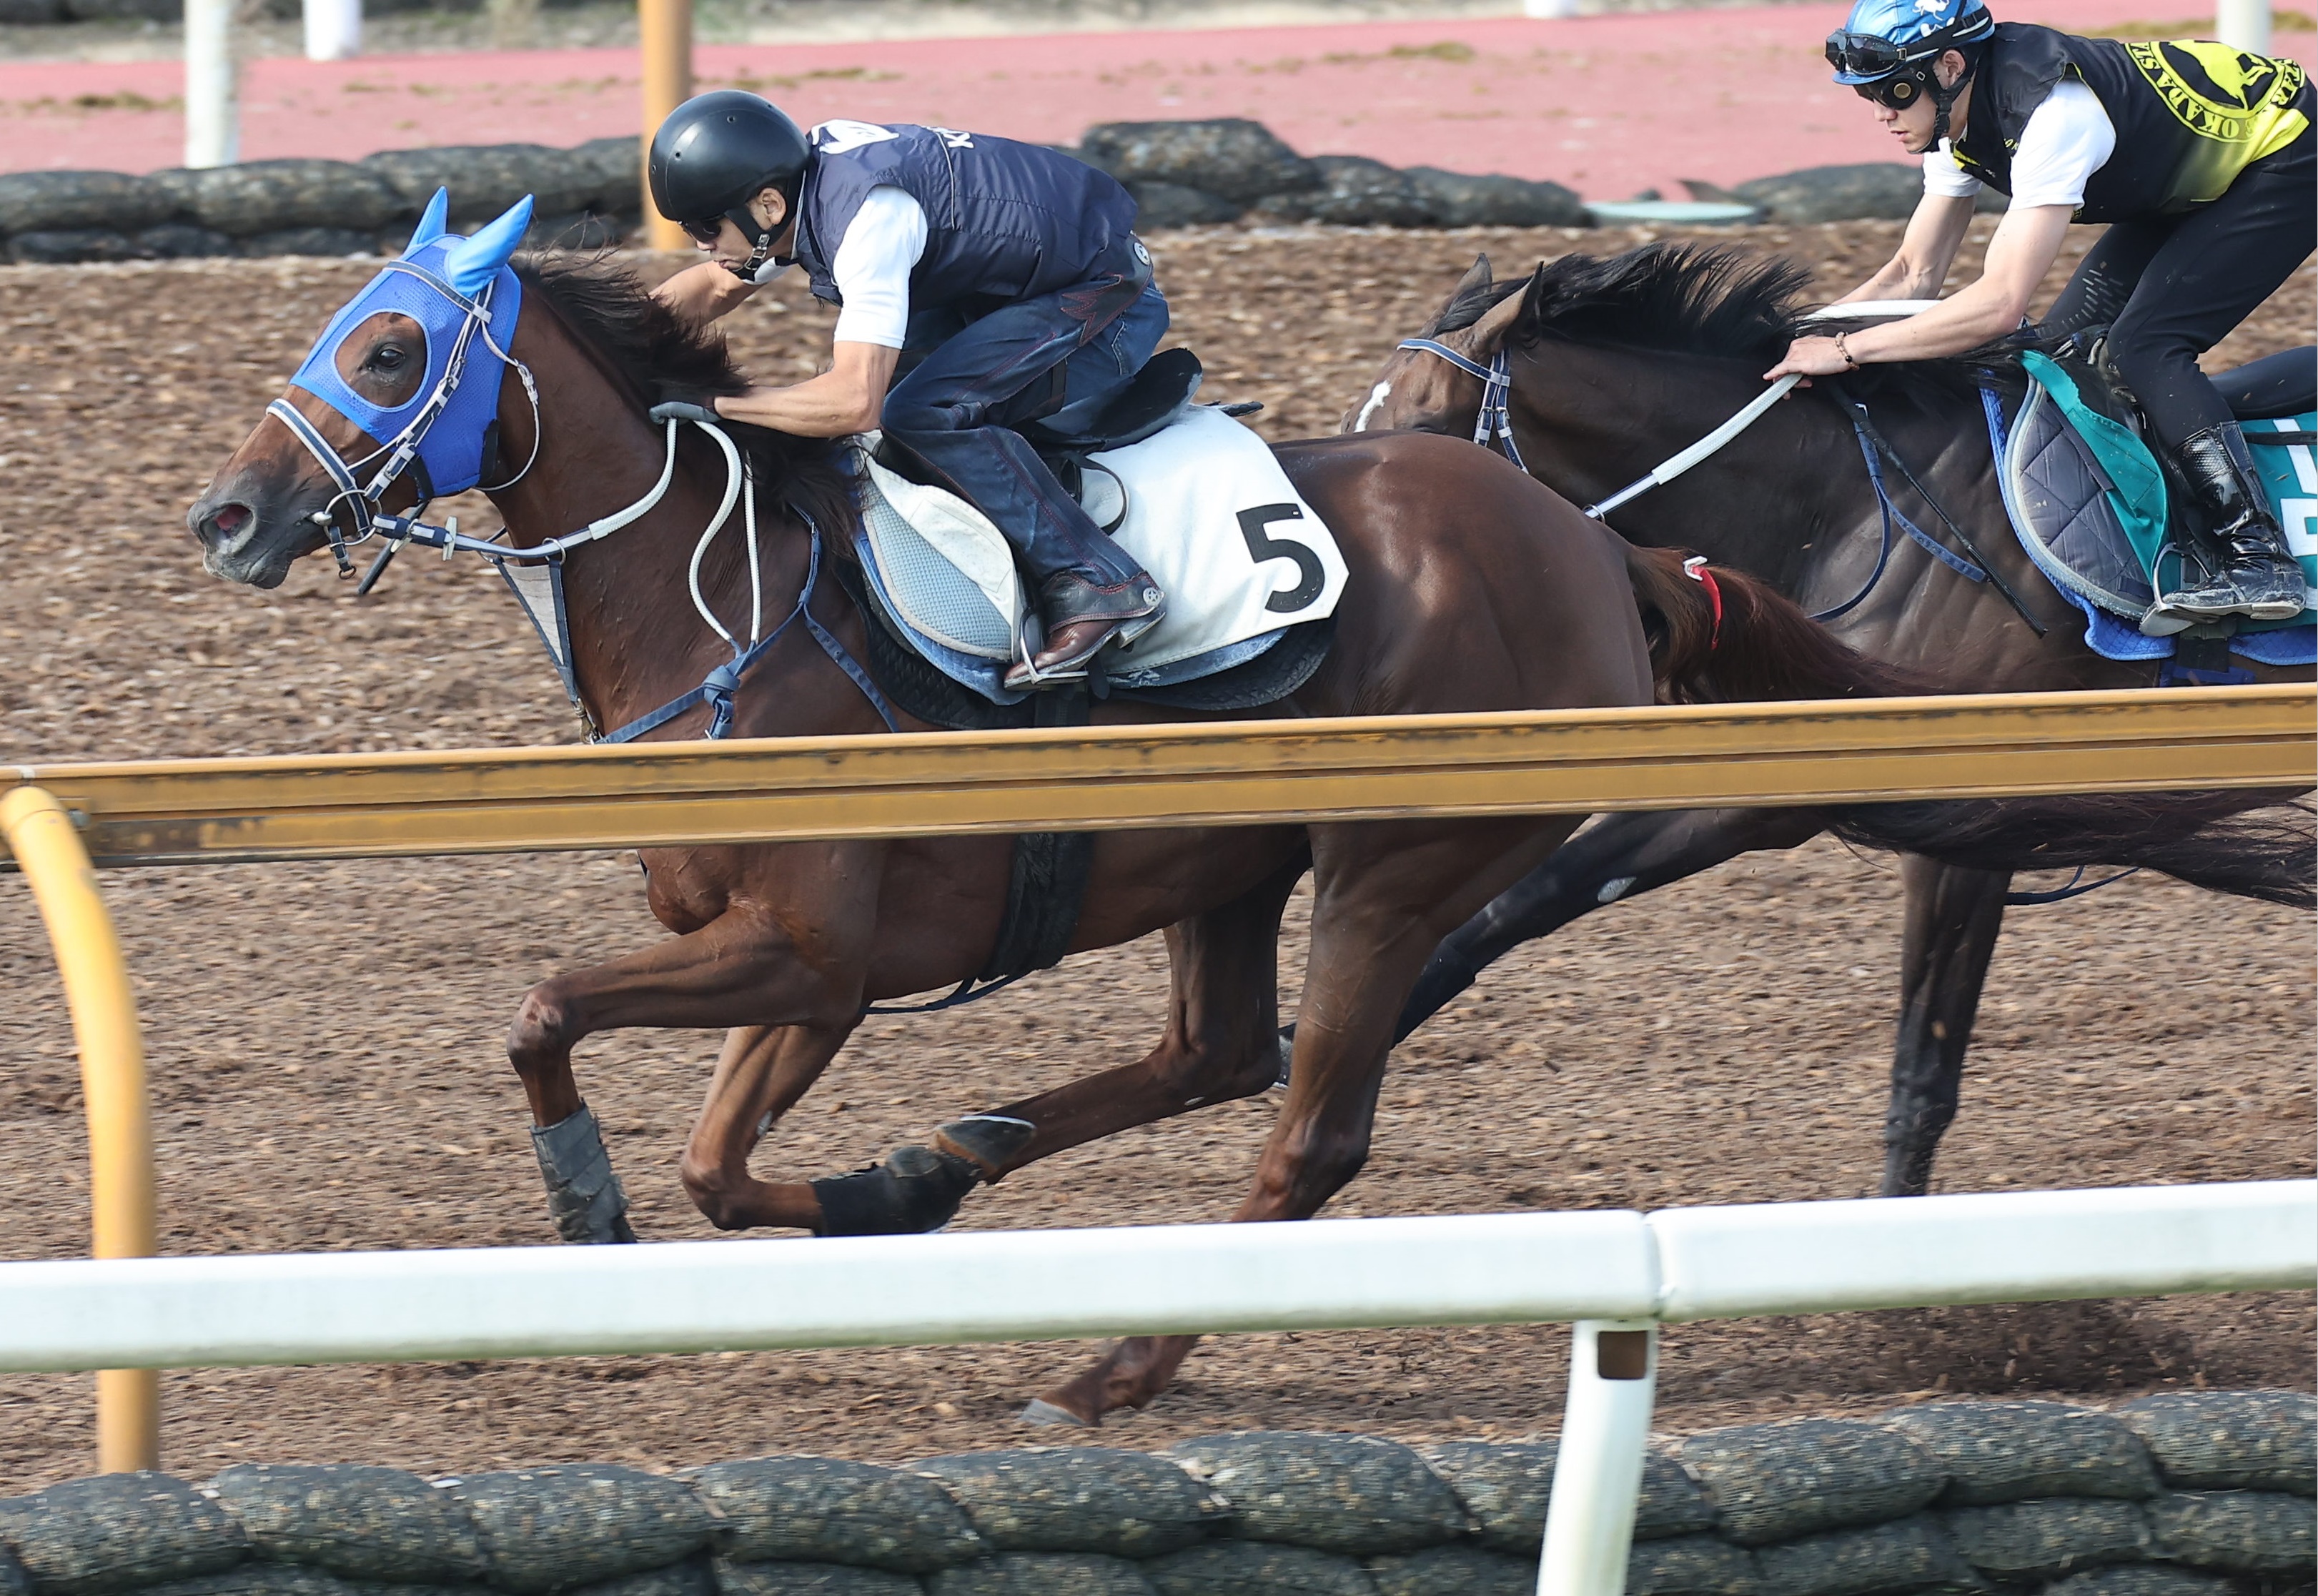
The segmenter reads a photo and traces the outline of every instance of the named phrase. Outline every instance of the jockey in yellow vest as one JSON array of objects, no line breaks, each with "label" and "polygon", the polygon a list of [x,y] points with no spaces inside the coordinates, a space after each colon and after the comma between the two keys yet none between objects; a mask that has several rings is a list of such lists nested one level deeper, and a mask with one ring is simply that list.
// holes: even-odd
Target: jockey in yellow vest
[{"label": "jockey in yellow vest", "polygon": [[1834,337],[1800,337],[1769,374],[1835,375],[1862,363],[1957,355],[2017,328],[2072,221],[2109,223],[2041,326],[2054,339],[2105,327],[2109,358],[2139,404],[2190,512],[2180,587],[2159,596],[2158,614],[2183,620],[2291,618],[2306,603],[2302,574],[2269,507],[2238,425],[2197,361],[2284,283],[2318,243],[2318,147],[2312,88],[2301,65],[2206,41],[2128,42],[2070,35],[2035,25],[1995,22],[1979,0],[1861,0],[1826,48],[1838,82],[1855,88],[1924,169],[1925,192],[1893,259],[1846,299],[1936,297],[1984,186],[2009,196],[1978,280],[1918,317]]}]

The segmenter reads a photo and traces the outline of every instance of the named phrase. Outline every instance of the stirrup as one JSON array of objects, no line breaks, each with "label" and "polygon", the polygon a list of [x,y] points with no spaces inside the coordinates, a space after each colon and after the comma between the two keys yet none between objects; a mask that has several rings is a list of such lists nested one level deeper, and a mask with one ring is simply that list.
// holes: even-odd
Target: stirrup
[{"label": "stirrup", "polygon": [[1116,631],[1074,663],[1041,671],[1036,664],[1036,651],[1029,647],[1026,628],[1016,632],[1014,658],[1002,678],[1002,685],[1007,691],[1026,693],[1045,691],[1084,683],[1091,677],[1093,660],[1107,648],[1113,646],[1119,638]]}]

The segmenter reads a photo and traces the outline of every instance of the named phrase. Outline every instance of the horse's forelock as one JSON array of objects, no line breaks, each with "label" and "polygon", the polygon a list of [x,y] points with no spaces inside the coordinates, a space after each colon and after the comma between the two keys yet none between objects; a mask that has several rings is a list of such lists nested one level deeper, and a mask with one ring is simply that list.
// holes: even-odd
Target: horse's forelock
[{"label": "horse's forelock", "polygon": [[1421,336],[1433,336],[1469,327],[1510,294],[1525,289],[1532,279],[1527,275],[1483,283],[1455,294]]}]

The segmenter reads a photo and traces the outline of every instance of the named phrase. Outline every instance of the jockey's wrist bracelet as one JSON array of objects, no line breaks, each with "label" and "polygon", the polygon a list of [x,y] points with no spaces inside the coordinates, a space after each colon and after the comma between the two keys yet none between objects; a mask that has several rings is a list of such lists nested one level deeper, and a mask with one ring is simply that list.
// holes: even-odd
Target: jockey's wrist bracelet
[{"label": "jockey's wrist bracelet", "polygon": [[1855,370],[1859,369],[1861,363],[1849,353],[1846,341],[1847,331],[1836,334],[1833,340],[1836,351],[1846,363],[1847,369]]}]

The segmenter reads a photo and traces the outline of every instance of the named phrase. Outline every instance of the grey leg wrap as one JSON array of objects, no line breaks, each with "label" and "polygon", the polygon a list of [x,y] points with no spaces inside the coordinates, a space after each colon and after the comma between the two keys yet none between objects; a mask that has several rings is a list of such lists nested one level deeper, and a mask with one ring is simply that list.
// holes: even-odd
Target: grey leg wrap
[{"label": "grey leg wrap", "polygon": [[599,1127],[591,1112],[585,1106],[555,1125],[531,1131],[535,1151],[548,1193],[550,1214],[563,1242],[579,1244],[628,1243],[637,1240],[625,1217],[627,1204],[622,1186],[612,1170]]}]

